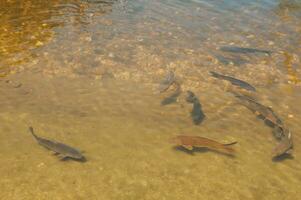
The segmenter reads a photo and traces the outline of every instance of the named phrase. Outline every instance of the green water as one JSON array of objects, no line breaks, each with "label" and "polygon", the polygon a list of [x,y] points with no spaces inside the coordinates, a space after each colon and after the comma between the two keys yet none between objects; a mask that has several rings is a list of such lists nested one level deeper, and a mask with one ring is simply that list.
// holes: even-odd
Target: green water
[{"label": "green water", "polygon": [[[300,157],[301,131],[301,90],[300,83],[301,7],[298,1],[202,1],[150,1],[144,0],[94,1],[56,0],[52,1],[1,1],[0,6],[0,98],[1,105],[0,118],[0,199],[130,199],[158,199],[162,200],[193,199],[280,199],[291,200],[300,197],[301,165]],[[272,149],[278,144],[269,127],[243,106],[228,91],[229,85],[210,76],[209,71],[215,71],[243,79],[257,88],[255,96],[262,104],[272,107],[293,134],[294,146],[292,157],[277,161],[272,161]],[[199,97],[206,118],[201,125],[195,126],[190,118],[191,104],[186,103],[184,92],[173,105],[161,106],[161,102],[171,91],[159,95],[158,86],[169,69],[174,71],[183,91],[191,90]],[[196,152],[192,155],[174,148],[168,139],[180,134],[206,137],[222,142],[238,141],[234,148],[237,156],[231,157],[211,151]],[[32,125],[39,136],[63,142],[81,149],[88,162],[62,161],[51,152],[38,145],[27,129]],[[272,50],[272,55],[234,55],[218,50],[223,45],[232,45]],[[238,64],[223,62],[222,57],[237,57],[246,61]]]}]

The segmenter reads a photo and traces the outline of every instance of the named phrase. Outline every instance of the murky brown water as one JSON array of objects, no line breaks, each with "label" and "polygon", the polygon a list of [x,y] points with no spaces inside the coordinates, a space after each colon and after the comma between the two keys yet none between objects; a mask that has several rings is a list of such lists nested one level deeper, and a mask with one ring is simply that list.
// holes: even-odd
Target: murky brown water
[{"label": "murky brown water", "polygon": [[[193,0],[189,1],[129,0],[81,1],[77,0],[21,1],[6,0],[0,3],[0,99],[1,105],[0,120],[0,199],[191,199],[296,199],[300,196],[301,166],[300,156],[301,134],[301,87],[300,83],[301,75],[301,1],[275,1],[271,0],[255,1],[238,0],[222,1]],[[208,71],[216,71],[245,80],[257,88],[256,97],[262,104],[272,107],[290,129],[294,139],[294,157],[272,162],[271,152],[277,143],[269,127],[243,106],[227,91],[227,84],[210,76]],[[161,106],[161,102],[171,91],[158,95],[158,85],[168,70],[174,71],[183,91],[191,89],[199,98],[206,117],[201,125],[195,126],[190,118],[191,105],[185,102],[184,95],[179,96],[177,103]],[[207,137],[222,142],[239,141],[234,147],[238,153],[234,158],[210,151],[196,152],[192,155],[175,149],[168,139],[179,134]],[[64,142],[83,150],[88,161],[84,163],[72,161],[62,162],[50,152],[38,145],[27,129],[31,124],[40,136]],[[219,47],[230,45],[272,50],[271,56],[263,54],[233,54],[221,51]]]}]

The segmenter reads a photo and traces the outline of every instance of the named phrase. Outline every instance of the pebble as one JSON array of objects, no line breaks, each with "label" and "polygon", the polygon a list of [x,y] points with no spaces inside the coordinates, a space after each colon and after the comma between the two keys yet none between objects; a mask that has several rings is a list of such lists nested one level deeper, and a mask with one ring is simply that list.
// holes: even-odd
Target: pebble
[{"label": "pebble", "polygon": [[40,46],[44,45],[43,42],[39,41],[37,41],[35,45],[36,46]]},{"label": "pebble", "polygon": [[107,55],[111,58],[114,58],[115,57],[114,53],[110,53]]}]

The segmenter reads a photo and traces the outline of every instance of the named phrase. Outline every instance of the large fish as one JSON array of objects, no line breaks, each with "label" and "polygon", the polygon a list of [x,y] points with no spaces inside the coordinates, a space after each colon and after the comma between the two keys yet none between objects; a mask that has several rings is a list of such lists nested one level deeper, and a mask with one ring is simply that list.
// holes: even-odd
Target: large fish
[{"label": "large fish", "polygon": [[29,127],[29,129],[31,133],[40,145],[56,153],[57,154],[59,154],[59,157],[63,160],[66,158],[70,158],[78,160],[85,161],[85,157],[82,155],[80,151],[72,147],[62,143],[46,139],[40,137],[35,134],[33,128],[31,127]]},{"label": "large fish", "polygon": [[232,155],[235,153],[234,149],[229,146],[238,142],[227,143],[229,144],[223,144],[208,138],[197,136],[188,136],[180,135],[170,139],[170,142],[176,145],[181,146],[188,150],[192,151],[194,147],[195,148],[207,148],[211,150],[220,152]]},{"label": "large fish", "polygon": [[205,119],[205,115],[202,110],[202,107],[200,103],[198,98],[197,98],[193,92],[189,91],[187,91],[186,101],[193,104],[193,107],[191,112],[191,116],[193,120],[194,124],[198,125],[199,124]]},{"label": "large fish", "polygon": [[243,105],[245,106],[252,111],[257,115],[270,122],[274,126],[273,133],[275,137],[275,138],[279,140],[279,144],[274,148],[273,153],[273,158],[278,157],[284,154],[288,154],[292,152],[293,148],[293,144],[292,135],[289,129],[285,127],[283,123],[270,107],[265,106],[248,97],[236,94],[236,97],[240,99]]},{"label": "large fish", "polygon": [[223,46],[221,47],[220,48],[221,52],[222,51],[234,53],[240,53],[244,54],[253,53],[262,53],[266,54],[271,55],[272,52],[268,50],[257,49],[253,48],[247,48],[235,46]]},{"label": "large fish", "polygon": [[228,81],[233,85],[238,86],[242,88],[250,91],[254,91],[255,92],[256,90],[257,89],[248,83],[242,80],[240,80],[236,78],[229,76],[223,75],[216,72],[210,71],[210,74],[214,77],[219,79]]},{"label": "large fish", "polygon": [[169,71],[164,79],[163,79],[159,85],[159,89],[158,87],[160,93],[161,93],[167,90],[175,81],[175,75],[173,71]]}]

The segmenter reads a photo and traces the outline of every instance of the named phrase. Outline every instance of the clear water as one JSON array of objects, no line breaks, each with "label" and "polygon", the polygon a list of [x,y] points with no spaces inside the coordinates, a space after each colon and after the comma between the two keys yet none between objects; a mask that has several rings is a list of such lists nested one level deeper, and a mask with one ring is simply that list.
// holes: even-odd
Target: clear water
[{"label": "clear water", "polygon": [[[77,0],[21,1],[6,0],[0,3],[0,99],[1,104],[0,147],[0,199],[174,199],[296,199],[300,196],[301,166],[300,155],[301,133],[301,90],[300,86],[301,72],[301,5],[300,1],[194,0],[164,0],[129,0],[81,1]],[[257,88],[256,98],[263,104],[272,107],[292,132],[294,141],[293,157],[276,162],[271,160],[271,153],[277,142],[268,127],[250,111],[238,104],[236,99],[226,91],[229,86],[226,82],[212,78],[208,71],[215,71],[245,80]],[[160,106],[161,101],[170,93],[158,94],[158,85],[168,70],[174,70],[183,90],[192,90],[199,98],[206,117],[201,125],[195,126],[190,118],[191,104],[186,104],[183,94],[174,105]],[[192,155],[175,149],[168,139],[179,134],[207,137],[222,142],[239,141],[234,147],[238,154],[233,158],[211,151],[197,152]],[[88,161],[84,163],[72,161],[61,161],[49,151],[38,145],[27,129],[33,125],[38,135],[63,142],[83,150]],[[251,55],[231,54],[220,51],[218,47],[230,45],[271,50],[272,56],[260,54]],[[233,62],[229,62],[229,57],[235,58]]]}]

